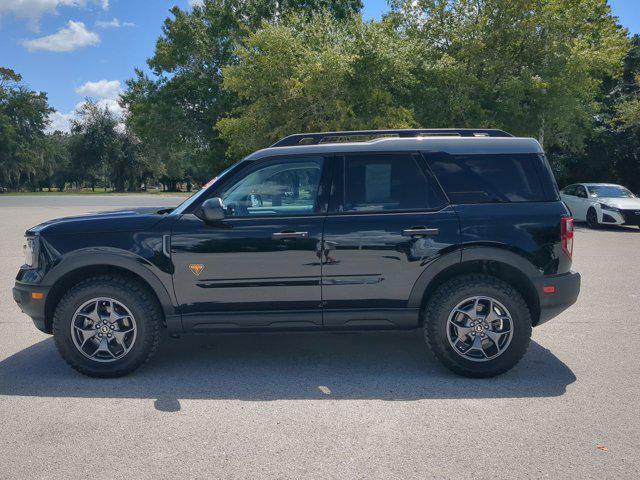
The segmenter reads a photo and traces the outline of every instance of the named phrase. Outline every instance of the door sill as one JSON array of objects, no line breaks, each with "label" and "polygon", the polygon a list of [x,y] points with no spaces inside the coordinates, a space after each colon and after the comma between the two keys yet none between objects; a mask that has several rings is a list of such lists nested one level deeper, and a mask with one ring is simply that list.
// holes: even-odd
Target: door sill
[{"label": "door sill", "polygon": [[415,308],[387,309],[346,309],[286,311],[270,311],[224,312],[208,314],[196,314],[182,315],[183,332],[188,333],[242,332],[279,331],[321,330],[327,331],[348,330],[374,330],[407,329],[416,328],[419,324],[419,309]]},{"label": "door sill", "polygon": [[234,312],[224,312],[208,314],[191,314],[182,316],[182,321],[185,332],[250,331],[277,330],[322,329],[322,314],[320,310],[306,311],[288,311],[274,311],[270,312],[258,311]]}]

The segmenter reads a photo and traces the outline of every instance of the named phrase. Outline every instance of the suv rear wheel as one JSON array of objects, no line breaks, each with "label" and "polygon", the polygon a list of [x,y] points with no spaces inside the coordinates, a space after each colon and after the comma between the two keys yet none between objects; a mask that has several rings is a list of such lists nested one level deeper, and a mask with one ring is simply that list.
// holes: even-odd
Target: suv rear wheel
[{"label": "suv rear wheel", "polygon": [[161,314],[156,301],[144,286],[135,280],[120,276],[97,276],[86,280],[72,287],[59,302],[54,315],[53,332],[56,345],[61,355],[70,366],[84,374],[96,377],[119,377],[129,373],[148,360],[156,351],[160,336]]},{"label": "suv rear wheel", "polygon": [[491,377],[505,372],[517,364],[527,350],[530,340],[532,327],[530,311],[522,296],[510,285],[495,277],[479,274],[458,276],[439,287],[428,303],[425,310],[424,332],[426,341],[434,355],[451,370],[458,374],[470,377]]}]

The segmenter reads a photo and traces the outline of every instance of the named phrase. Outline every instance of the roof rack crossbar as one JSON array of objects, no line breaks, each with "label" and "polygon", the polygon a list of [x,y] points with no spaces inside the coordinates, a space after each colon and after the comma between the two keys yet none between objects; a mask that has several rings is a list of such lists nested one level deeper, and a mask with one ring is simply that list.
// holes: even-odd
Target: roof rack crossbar
[{"label": "roof rack crossbar", "polygon": [[347,131],[328,132],[296,134],[285,137],[275,143],[270,147],[280,147],[300,145],[303,140],[305,145],[315,145],[321,143],[327,139],[339,137],[353,137],[362,136],[391,135],[403,138],[427,135],[446,136],[476,137],[480,136],[499,137],[514,137],[509,133],[499,129],[475,129],[465,128],[461,129],[449,128],[451,129],[442,128],[440,129],[411,129],[377,130]]}]

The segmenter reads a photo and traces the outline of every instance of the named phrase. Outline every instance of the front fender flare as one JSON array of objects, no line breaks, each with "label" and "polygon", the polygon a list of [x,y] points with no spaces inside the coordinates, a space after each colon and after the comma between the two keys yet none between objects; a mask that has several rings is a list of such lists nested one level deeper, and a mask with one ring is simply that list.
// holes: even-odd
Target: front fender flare
[{"label": "front fender flare", "polygon": [[110,266],[129,271],[143,279],[155,293],[166,316],[175,315],[177,303],[173,292],[171,275],[160,270],[148,260],[131,252],[110,248],[89,248],[75,251],[63,257],[57,265],[47,272],[42,281],[43,285],[53,287],[61,278],[74,271],[87,267]]}]

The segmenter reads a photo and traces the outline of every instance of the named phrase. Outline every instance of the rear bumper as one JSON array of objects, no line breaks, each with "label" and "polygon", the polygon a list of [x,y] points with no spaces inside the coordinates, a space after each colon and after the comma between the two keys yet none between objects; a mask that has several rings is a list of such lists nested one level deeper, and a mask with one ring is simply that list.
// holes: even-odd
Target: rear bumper
[{"label": "rear bumper", "polygon": [[[576,302],[580,291],[581,279],[580,274],[576,272],[570,272],[562,275],[546,276],[536,281],[535,285],[540,301],[540,316],[536,326],[548,321],[558,315]],[[553,288],[553,292],[549,291],[545,292],[545,287],[549,290]]]},{"label": "rear bumper", "polygon": [[[13,291],[13,298],[24,313],[31,317],[35,326],[40,330],[46,333],[51,333],[51,330],[46,327],[45,320],[45,301],[50,288],[37,285],[29,285],[16,282]],[[34,298],[32,293],[42,294],[42,298]]]}]

